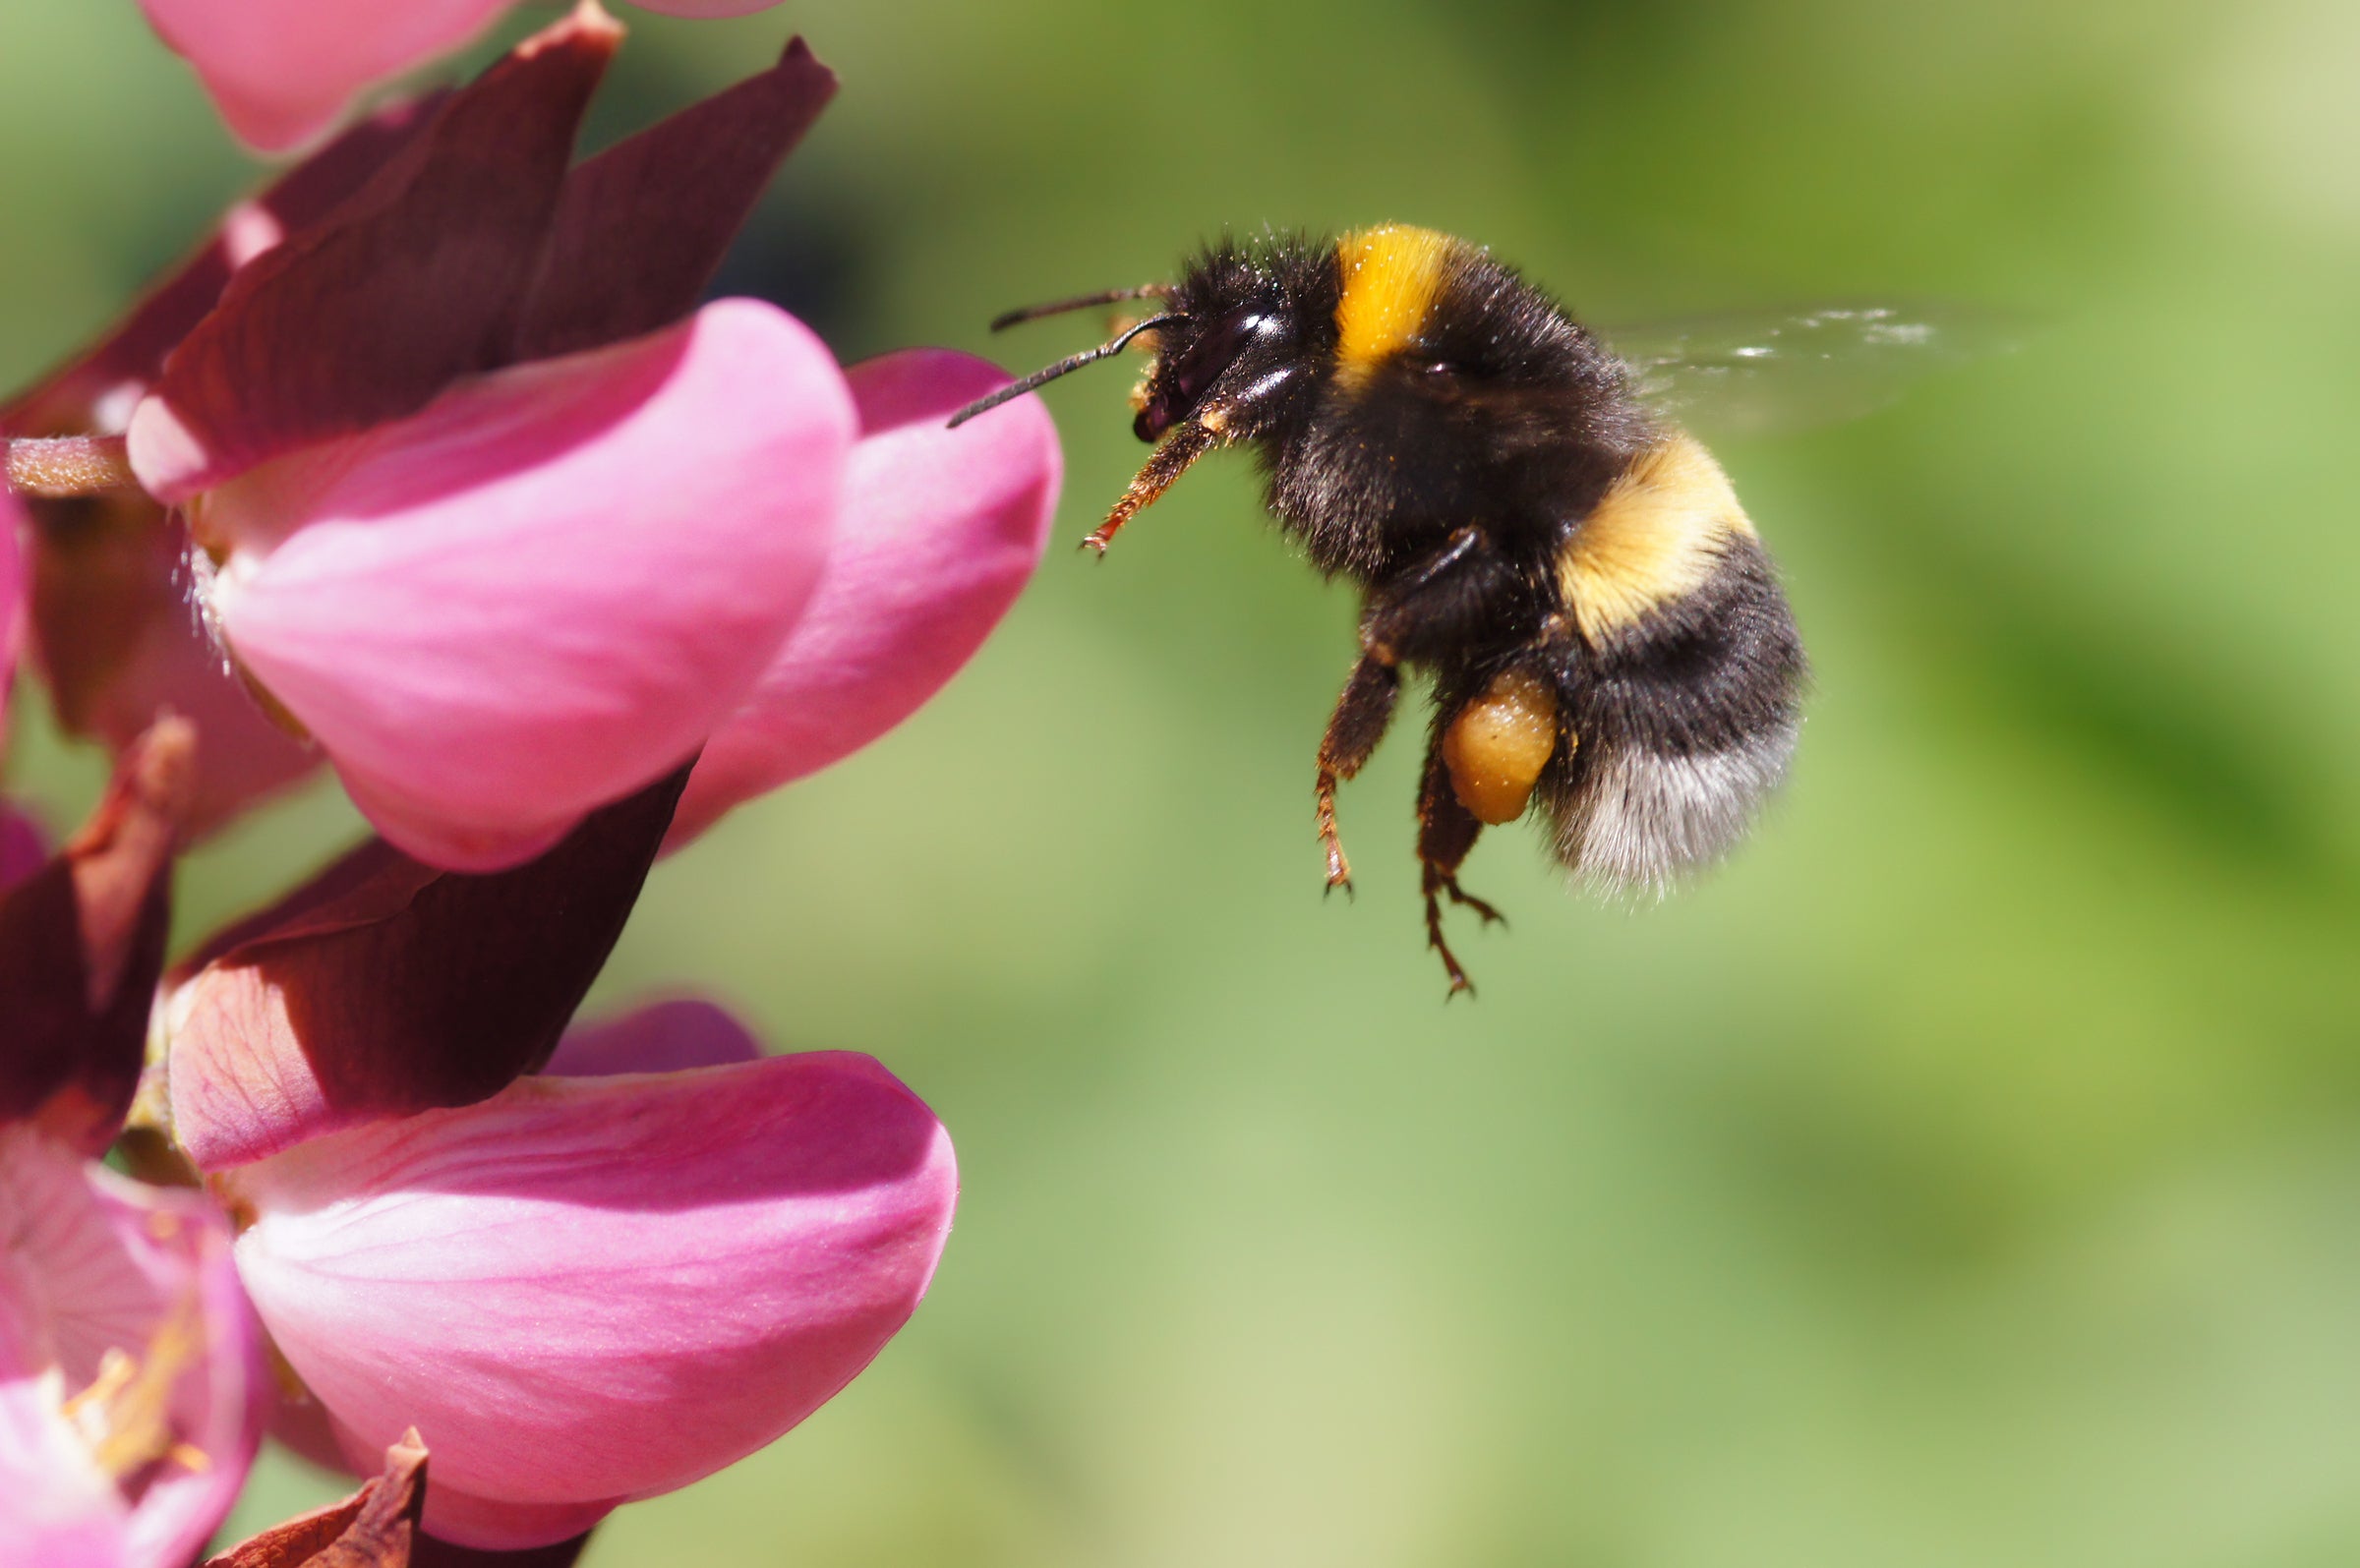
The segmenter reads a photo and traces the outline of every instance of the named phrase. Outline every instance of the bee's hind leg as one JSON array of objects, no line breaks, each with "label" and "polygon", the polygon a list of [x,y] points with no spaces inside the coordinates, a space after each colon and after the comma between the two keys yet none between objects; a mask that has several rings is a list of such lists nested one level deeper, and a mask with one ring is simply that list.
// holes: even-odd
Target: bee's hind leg
[{"label": "bee's hind leg", "polygon": [[1456,875],[1484,826],[1457,798],[1438,742],[1429,752],[1418,807],[1420,829],[1417,850],[1422,867],[1422,888],[1429,946],[1439,954],[1450,980],[1450,994],[1473,993],[1473,985],[1442,934],[1441,897],[1446,895],[1453,903],[1472,908],[1486,924],[1504,921],[1504,916],[1490,902],[1463,892]]},{"label": "bee's hind leg", "polygon": [[1353,778],[1367,762],[1386,731],[1393,712],[1399,689],[1399,676],[1391,662],[1373,653],[1362,656],[1346,684],[1331,715],[1319,751],[1315,796],[1318,833],[1326,854],[1328,888],[1351,891],[1350,869],[1335,825],[1335,790],[1339,782]]}]

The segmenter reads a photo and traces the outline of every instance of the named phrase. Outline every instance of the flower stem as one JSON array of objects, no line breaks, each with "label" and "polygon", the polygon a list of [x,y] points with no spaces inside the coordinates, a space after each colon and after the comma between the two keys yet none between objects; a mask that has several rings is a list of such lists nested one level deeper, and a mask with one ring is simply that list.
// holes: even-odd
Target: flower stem
[{"label": "flower stem", "polygon": [[139,482],[128,461],[126,437],[118,436],[12,439],[5,442],[6,487],[10,493],[42,497],[67,497],[137,487]]}]

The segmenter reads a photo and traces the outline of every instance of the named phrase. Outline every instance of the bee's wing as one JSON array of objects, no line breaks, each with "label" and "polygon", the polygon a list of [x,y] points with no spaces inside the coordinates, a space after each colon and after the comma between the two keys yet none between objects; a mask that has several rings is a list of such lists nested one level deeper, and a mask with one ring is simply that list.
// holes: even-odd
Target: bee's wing
[{"label": "bee's wing", "polygon": [[1598,328],[1598,333],[1629,367],[1639,396],[1680,423],[1707,434],[1745,436],[1789,433],[1849,421],[1887,407],[1921,376],[2019,347],[2017,324],[2000,314],[1951,306],[1854,305],[1777,311],[1730,313]]}]

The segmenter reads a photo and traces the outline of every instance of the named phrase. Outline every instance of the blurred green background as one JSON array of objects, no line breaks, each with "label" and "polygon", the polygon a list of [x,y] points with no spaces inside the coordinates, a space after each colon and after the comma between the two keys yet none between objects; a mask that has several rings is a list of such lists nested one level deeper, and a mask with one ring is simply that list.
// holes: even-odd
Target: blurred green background
[{"label": "blurred green background", "polygon": [[[1206,463],[1095,565],[1070,551],[1137,464],[1118,370],[1054,388],[1070,465],[1056,546],[1000,635],[937,703],[871,751],[738,816],[657,875],[597,1000],[698,986],[739,1005],[777,1047],[870,1050],[929,1098],[959,1141],[965,1205],[931,1300],[866,1377],[774,1449],[691,1490],[618,1514],[588,1562],[1136,1568],[1570,1564],[1608,1568],[2288,1568],[2360,1562],[2360,620],[2352,455],[2360,415],[2360,12],[2346,0],[1594,2],[797,4],[701,28],[642,15],[597,122],[607,138],[759,65],[796,28],[846,83],[733,263],[732,280],[801,308],[848,358],[912,341],[988,348],[1025,369],[1091,338],[1087,319],[989,346],[979,325],[1003,306],[1157,275],[1212,231],[1411,219],[1484,240],[1596,319],[1866,296],[2000,305],[2039,323],[2025,350],[1924,382],[1902,406],[1844,428],[1719,448],[1787,575],[1818,670],[1796,779],[1735,863],[1660,907],[1607,907],[1565,893],[1529,831],[1489,835],[1467,880],[1512,913],[1511,934],[1455,926],[1482,998],[1450,1005],[1419,935],[1407,728],[1342,799],[1361,897],[1325,902],[1309,812],[1313,747],[1351,652],[1352,603],[1287,558],[1241,457]],[[0,381],[22,381],[93,329],[254,174],[126,0],[0,0]],[[182,887],[187,931],[252,902],[355,830],[339,799],[318,791],[194,857]],[[16,784],[70,819],[97,770],[21,720]],[[285,1459],[267,1463],[236,1526],[256,1526],[331,1488]]]}]

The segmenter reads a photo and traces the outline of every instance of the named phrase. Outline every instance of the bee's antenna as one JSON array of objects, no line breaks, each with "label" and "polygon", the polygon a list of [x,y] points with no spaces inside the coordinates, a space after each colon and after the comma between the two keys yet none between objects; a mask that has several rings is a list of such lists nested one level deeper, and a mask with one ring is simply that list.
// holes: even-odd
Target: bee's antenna
[{"label": "bee's antenna", "polygon": [[1055,302],[1013,310],[998,316],[989,324],[990,331],[997,332],[1026,321],[1092,307],[1145,298],[1165,299],[1171,292],[1171,284],[1156,282],[1134,287],[1109,289]]},{"label": "bee's antenna", "polygon": [[1136,323],[1105,344],[1056,362],[963,408],[951,417],[946,428],[955,428],[981,413],[1031,391],[1073,371],[1118,353],[1143,332],[1187,319],[1177,314],[1154,317]]}]

